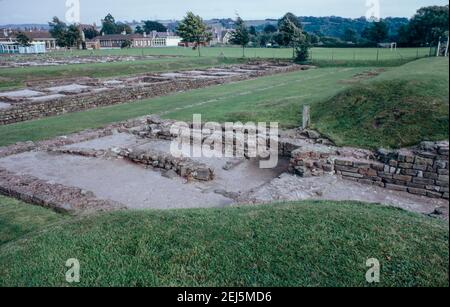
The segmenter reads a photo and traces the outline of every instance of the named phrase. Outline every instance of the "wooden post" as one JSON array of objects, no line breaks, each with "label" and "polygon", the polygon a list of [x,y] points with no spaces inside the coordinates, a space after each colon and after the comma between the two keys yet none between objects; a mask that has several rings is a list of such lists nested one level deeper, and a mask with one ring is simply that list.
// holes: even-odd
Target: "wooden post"
[{"label": "wooden post", "polygon": [[302,117],[303,115],[302,123],[302,127],[303,129],[307,129],[310,125],[310,106],[308,105],[304,105],[303,108]]}]

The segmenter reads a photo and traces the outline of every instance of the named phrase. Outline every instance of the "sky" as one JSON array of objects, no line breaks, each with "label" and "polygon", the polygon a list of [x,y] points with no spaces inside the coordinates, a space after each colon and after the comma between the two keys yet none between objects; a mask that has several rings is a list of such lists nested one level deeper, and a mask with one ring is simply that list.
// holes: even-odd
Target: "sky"
[{"label": "sky", "polygon": [[[158,0],[0,0],[0,24],[46,23],[54,16],[58,16],[62,19],[69,22],[76,14],[66,14],[74,11],[77,1],[79,5],[79,21],[83,23],[98,23],[109,12],[118,20],[122,21],[143,20],[157,20],[180,19],[188,11],[192,11],[206,19],[235,17],[237,12],[243,19],[250,20],[255,19],[278,18],[290,11],[299,16],[337,16],[357,18],[365,15],[369,9],[367,5],[373,8],[373,3],[379,3],[380,17],[394,16],[399,17],[411,17],[419,7],[433,5],[446,5],[449,1],[439,0],[315,0],[228,0],[223,1],[213,0],[168,0],[164,1]],[[72,9],[66,7],[66,3]]]}]

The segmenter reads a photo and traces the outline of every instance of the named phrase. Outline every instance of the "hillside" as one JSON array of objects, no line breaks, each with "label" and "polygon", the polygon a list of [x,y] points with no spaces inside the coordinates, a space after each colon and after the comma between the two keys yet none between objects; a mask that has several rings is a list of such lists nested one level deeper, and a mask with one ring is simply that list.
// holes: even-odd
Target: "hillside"
[{"label": "hillside", "polygon": [[347,202],[309,202],[213,209],[158,211],[129,211],[104,214],[78,219],[58,215],[46,209],[32,206],[0,196],[0,286],[71,286],[64,281],[65,263],[68,258],[78,258],[81,265],[81,277],[79,286],[331,286],[365,286],[366,260],[375,256],[382,265],[382,278],[379,286],[448,286],[448,226],[445,222],[386,207]]},{"label": "hillside", "polygon": [[314,106],[312,115],[314,127],[335,141],[338,145],[349,145],[373,148],[382,146],[392,148],[410,146],[426,140],[441,140],[448,139],[449,119],[449,94],[448,90],[449,74],[449,60],[442,58],[434,58],[415,61],[399,67],[393,68],[375,78],[359,83],[341,92],[333,97]]}]

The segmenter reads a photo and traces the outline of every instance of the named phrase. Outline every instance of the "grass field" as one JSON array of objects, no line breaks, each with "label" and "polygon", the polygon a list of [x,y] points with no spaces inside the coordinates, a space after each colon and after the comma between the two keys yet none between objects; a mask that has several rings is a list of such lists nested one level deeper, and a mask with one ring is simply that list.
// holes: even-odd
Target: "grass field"
[{"label": "grass field", "polygon": [[[343,67],[325,68],[272,76],[236,83],[216,86],[128,104],[118,105],[5,126],[0,127],[0,146],[6,145],[20,141],[45,139],[147,114],[163,113],[164,117],[190,121],[194,113],[201,113],[204,120],[225,121],[278,121],[283,128],[300,126],[301,108],[305,103],[311,105],[313,113],[313,125],[341,145],[355,145],[372,148],[380,146],[396,147],[413,144],[426,139],[448,139],[448,96],[448,60],[431,58],[418,60],[404,66],[395,68],[387,68],[377,77],[365,80],[359,77],[360,73],[379,72],[379,68],[347,68]],[[364,99],[365,104],[357,105],[349,100],[356,98]],[[405,114],[400,121],[394,114]],[[356,93],[354,97],[344,90]],[[375,118],[381,119],[374,125]],[[377,96],[372,98],[371,93]]]},{"label": "grass field", "polygon": [[448,286],[448,226],[445,222],[386,207],[348,202],[309,202],[217,209],[157,211],[129,211],[98,215],[87,218],[77,218],[58,215],[49,210],[25,204],[0,196],[0,286],[70,286],[65,280],[65,261],[70,258],[77,258],[81,265],[79,286],[330,286],[370,286],[365,280],[367,258],[377,258],[381,265],[380,286]]},{"label": "grass field", "polygon": [[[52,57],[93,56],[118,55],[130,55],[134,56],[151,55],[163,55],[193,57],[198,57],[198,51],[189,48],[177,47],[169,47],[167,48],[142,48],[120,49],[82,50],[65,51],[48,53],[46,56]],[[314,60],[326,60],[365,61],[377,59],[377,48],[311,48],[311,58]],[[427,48],[400,48],[396,51],[380,48],[378,56],[379,61],[405,58],[406,59],[412,59],[429,55],[431,49]],[[288,59],[292,58],[292,49],[288,48],[246,48],[246,56],[250,58],[281,58]],[[242,49],[239,47],[210,47],[206,48],[201,48],[202,57],[232,57],[230,58],[242,57]]]},{"label": "grass field", "polygon": [[76,77],[87,77],[98,78],[124,76],[142,73],[148,73],[205,68],[221,65],[225,65],[238,63],[243,61],[241,59],[233,58],[229,59],[221,58],[191,58],[180,57],[176,58],[167,58],[144,60],[129,62],[98,63],[90,64],[76,64],[68,66],[48,66],[34,67],[12,68],[4,68],[0,69],[0,90],[10,89],[25,86],[25,82],[30,81]]},{"label": "grass field", "polygon": [[31,140],[35,141],[69,133],[143,115],[166,112],[165,117],[186,120],[192,120],[192,113],[201,113],[204,119],[221,121],[228,120],[265,120],[277,120],[285,127],[293,127],[299,125],[301,104],[312,103],[326,99],[336,94],[341,90],[348,87],[342,80],[351,79],[353,75],[362,72],[366,68],[326,68],[266,77],[236,83],[217,86],[126,104],[112,106],[31,121],[4,126],[0,126],[0,146],[22,141]]},{"label": "grass field", "polygon": [[[38,81],[50,78],[85,77],[109,77],[130,75],[134,74],[210,67],[225,64],[232,64],[241,62],[242,50],[236,47],[214,48],[203,48],[203,58],[194,57],[198,53],[190,48],[170,47],[171,48],[119,49],[88,51],[79,50],[49,53],[38,57],[45,58],[84,57],[116,55],[131,55],[138,56],[147,55],[178,56],[171,58],[159,58],[126,62],[87,64],[75,64],[68,66],[57,66],[10,68],[1,68],[0,73],[0,91],[24,86],[26,81]],[[311,53],[312,64],[324,67],[337,66],[355,67],[360,66],[397,66],[414,59],[428,55],[430,49],[424,48],[417,49],[407,48],[395,52],[388,49],[362,48],[312,48]],[[248,57],[288,59],[292,56],[292,49],[248,48]],[[0,61],[7,61],[33,59],[37,56],[19,55],[0,57]]]}]

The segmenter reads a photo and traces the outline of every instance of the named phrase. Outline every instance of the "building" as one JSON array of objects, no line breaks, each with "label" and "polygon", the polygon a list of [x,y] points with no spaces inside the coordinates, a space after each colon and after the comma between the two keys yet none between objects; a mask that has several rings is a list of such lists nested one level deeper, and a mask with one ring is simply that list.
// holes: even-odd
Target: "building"
[{"label": "building", "polygon": [[20,46],[18,43],[14,42],[0,42],[0,54],[32,54],[45,53],[46,51],[46,46],[44,42],[32,42],[30,46]]},{"label": "building", "polygon": [[132,48],[164,47],[177,46],[181,42],[181,38],[172,33],[168,32],[154,32],[149,35],[145,34],[124,34],[102,35],[97,37],[92,40],[88,41],[89,45],[93,45],[97,41],[100,48],[121,48],[128,42],[130,43]]},{"label": "building", "polygon": [[17,42],[16,39],[17,36],[20,32],[25,34],[32,41],[38,43],[43,43],[47,50],[52,50],[57,49],[56,39],[52,37],[48,31],[35,31],[31,30],[27,31],[14,31],[6,29],[0,30],[0,43],[4,42],[15,43]]}]

